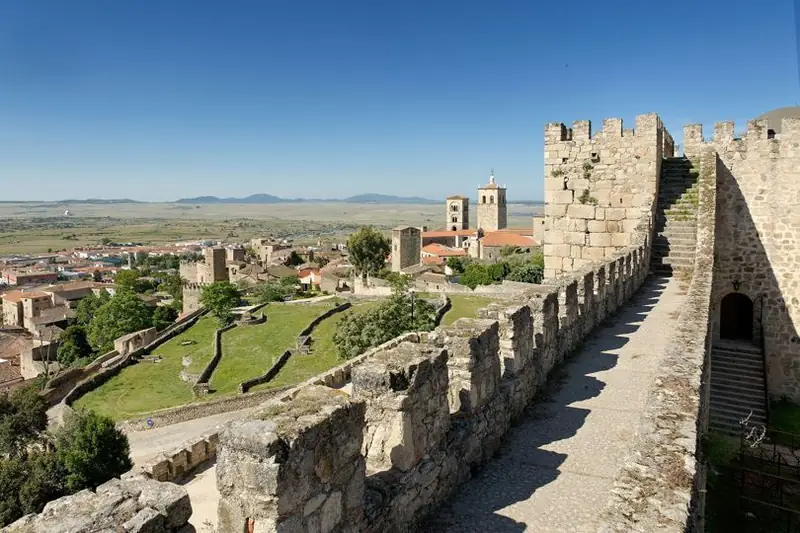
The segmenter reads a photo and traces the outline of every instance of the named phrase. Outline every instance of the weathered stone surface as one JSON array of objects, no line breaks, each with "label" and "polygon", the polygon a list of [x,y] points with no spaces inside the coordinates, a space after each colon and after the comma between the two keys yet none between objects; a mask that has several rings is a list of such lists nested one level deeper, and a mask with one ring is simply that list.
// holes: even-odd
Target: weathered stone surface
[{"label": "weathered stone surface", "polygon": [[124,480],[114,479],[98,487],[95,492],[87,490],[49,502],[40,514],[25,516],[2,530],[8,533],[92,533],[121,531],[143,533],[162,533],[177,532],[186,525],[192,512],[186,489],[170,483],[162,483],[141,478]]}]

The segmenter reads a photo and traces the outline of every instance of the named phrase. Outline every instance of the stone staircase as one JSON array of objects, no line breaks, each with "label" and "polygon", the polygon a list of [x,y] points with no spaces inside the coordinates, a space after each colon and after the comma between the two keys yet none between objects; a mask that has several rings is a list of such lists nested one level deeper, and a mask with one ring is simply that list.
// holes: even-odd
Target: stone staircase
[{"label": "stone staircase", "polygon": [[738,436],[741,432],[740,421],[752,413],[748,422],[749,426],[767,425],[767,415],[765,401],[765,379],[762,354],[759,348],[748,343],[727,343],[721,341],[713,347],[711,355],[710,400],[710,428],[716,431]]},{"label": "stone staircase", "polygon": [[669,158],[663,160],[659,188],[657,214],[655,222],[654,237],[651,255],[651,269],[655,274],[668,275],[682,271],[690,272],[693,268],[696,237],[698,191],[697,190],[697,172],[693,170],[691,162],[685,158]]}]

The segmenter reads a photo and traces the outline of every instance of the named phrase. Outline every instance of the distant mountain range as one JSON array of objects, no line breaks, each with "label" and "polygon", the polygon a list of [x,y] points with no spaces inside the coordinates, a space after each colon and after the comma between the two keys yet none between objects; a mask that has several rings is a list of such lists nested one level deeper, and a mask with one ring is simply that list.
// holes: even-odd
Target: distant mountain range
[{"label": "distant mountain range", "polygon": [[204,196],[178,199],[175,203],[184,204],[265,204],[282,203],[305,202],[309,203],[314,202],[318,203],[327,202],[360,203],[395,204],[401,203],[416,204],[423,204],[440,203],[440,201],[419,197],[405,197],[372,193],[368,193],[340,199],[313,199],[299,198],[289,199],[267,194],[256,194],[241,198],[229,197]]}]

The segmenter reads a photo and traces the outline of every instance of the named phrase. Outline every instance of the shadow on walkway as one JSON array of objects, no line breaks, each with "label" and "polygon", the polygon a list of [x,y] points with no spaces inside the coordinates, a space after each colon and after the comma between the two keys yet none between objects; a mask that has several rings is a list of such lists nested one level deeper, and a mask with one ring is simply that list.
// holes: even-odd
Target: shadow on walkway
[{"label": "shadow on walkway", "polygon": [[[592,408],[573,407],[574,403],[599,397],[607,384],[590,374],[612,369],[618,364],[618,356],[614,353],[630,341],[626,336],[637,331],[641,323],[658,302],[667,282],[666,278],[650,277],[632,299],[591,333],[582,347],[563,365],[552,371],[547,384],[528,408],[517,426],[511,428],[496,456],[475,473],[474,477],[451,500],[436,511],[420,529],[421,533],[444,533],[479,532],[518,533],[526,530],[527,524],[497,513],[517,503],[527,501],[539,489],[555,481],[563,473],[559,470],[569,455],[542,449],[546,445],[573,437],[584,424]],[[595,496],[605,502],[608,489],[596,485],[597,481],[609,482],[600,476],[582,475],[586,480],[581,482],[587,493],[603,492]],[[575,513],[579,512],[582,492],[561,495],[575,500]],[[552,521],[570,521],[572,517],[555,517]]]}]

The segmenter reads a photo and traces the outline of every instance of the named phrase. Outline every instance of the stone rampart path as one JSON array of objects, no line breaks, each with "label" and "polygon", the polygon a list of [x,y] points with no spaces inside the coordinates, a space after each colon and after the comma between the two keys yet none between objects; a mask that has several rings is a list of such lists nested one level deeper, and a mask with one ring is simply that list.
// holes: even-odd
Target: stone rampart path
[{"label": "stone rampart path", "polygon": [[598,519],[605,506],[616,474],[628,455],[641,422],[648,392],[657,375],[658,366],[671,335],[684,298],[677,279],[649,279],[634,298],[589,338],[582,349],[564,366],[560,376],[553,377],[545,397],[530,408],[518,426],[512,428],[498,454],[467,483],[454,498],[434,515],[424,529],[425,533],[491,532],[496,533],[596,533]]}]

